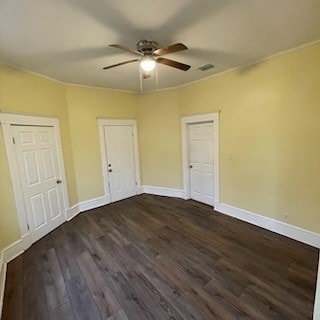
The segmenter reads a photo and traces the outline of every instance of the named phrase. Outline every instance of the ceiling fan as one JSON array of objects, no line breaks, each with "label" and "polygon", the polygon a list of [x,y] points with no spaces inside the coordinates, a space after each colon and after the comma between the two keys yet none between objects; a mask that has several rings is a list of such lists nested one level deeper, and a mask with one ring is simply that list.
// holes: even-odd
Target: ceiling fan
[{"label": "ceiling fan", "polygon": [[189,49],[185,45],[181,43],[177,43],[163,48],[159,48],[158,43],[154,41],[146,40],[142,40],[137,43],[137,50],[134,50],[122,45],[116,44],[111,44],[108,46],[124,50],[140,57],[138,58],[130,60],[107,66],[102,69],[106,70],[126,64],[140,61],[140,66],[143,72],[143,79],[151,77],[151,72],[155,67],[157,62],[158,63],[181,70],[185,71],[189,70],[191,66],[186,64],[181,63],[173,60],[161,57],[167,54]]}]

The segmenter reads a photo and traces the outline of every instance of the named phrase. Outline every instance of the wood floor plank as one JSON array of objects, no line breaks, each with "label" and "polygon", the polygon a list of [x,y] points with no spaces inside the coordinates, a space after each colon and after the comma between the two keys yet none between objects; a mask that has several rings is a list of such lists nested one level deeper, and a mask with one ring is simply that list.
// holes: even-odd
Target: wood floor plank
[{"label": "wood floor plank", "polygon": [[7,271],[5,290],[4,296],[5,298],[3,306],[2,316],[2,320],[8,320],[12,319],[19,320],[23,320],[23,313],[20,311],[23,310],[23,271],[22,273],[23,267],[23,256],[21,255],[15,259],[10,263],[10,267]]},{"label": "wood floor plank", "polygon": [[122,307],[125,312],[130,318],[130,320],[146,320],[144,319],[152,320],[156,319],[148,307],[144,302],[142,298],[138,295],[136,291],[128,280],[124,276],[121,272],[114,274],[110,279],[110,285],[113,291],[116,295]]},{"label": "wood floor plank", "polygon": [[114,262],[109,252],[105,251],[102,247],[100,243],[93,235],[89,234],[88,234],[86,238],[82,239],[85,244],[88,251],[95,262],[100,271],[103,271],[109,274],[111,274],[115,273],[119,271],[119,269]]},{"label": "wood floor plank", "polygon": [[59,228],[54,231],[53,240],[55,250],[58,258],[61,271],[65,280],[66,281],[80,274],[80,271],[76,259],[74,252],[72,249],[62,228]]},{"label": "wood floor plank", "polygon": [[101,237],[104,233],[103,229],[101,227],[96,221],[93,217],[93,215],[90,211],[90,214],[87,214],[83,215],[85,219],[85,224],[86,230],[90,230],[90,233],[96,238]]},{"label": "wood floor plank", "polygon": [[154,266],[151,260],[144,256],[134,245],[126,246],[126,251],[135,262],[135,266],[141,273],[143,275],[151,282],[168,301],[171,301],[178,297],[181,293],[177,286],[176,286],[167,278],[156,268]]},{"label": "wood floor plank", "polygon": [[160,255],[153,259],[152,262],[154,267],[160,270],[161,273],[165,275],[165,277],[169,279],[181,292],[185,292],[186,289],[190,287],[190,283],[195,284],[192,278],[188,277],[188,274],[186,273],[176,265],[167,257],[164,255]]},{"label": "wood floor plank", "polygon": [[123,309],[121,309],[112,316],[107,319],[108,320],[129,320],[129,319],[125,313]]},{"label": "wood floor plank", "polygon": [[[225,310],[226,310],[233,315],[226,318],[228,319],[231,317],[236,317],[236,319],[248,319],[263,320],[267,320],[270,318],[267,318],[262,314],[253,306],[247,304],[243,304],[241,299],[230,291],[224,287],[220,285],[220,283],[214,280],[212,280],[204,286],[203,289],[206,292],[204,300],[208,299],[209,301],[213,301],[215,305],[214,309],[218,308],[218,312],[219,314]],[[190,293],[194,296],[198,298],[197,288],[195,291]],[[226,317],[222,316],[222,320]],[[203,291],[200,293],[203,294]]]},{"label": "wood floor plank", "polygon": [[216,212],[209,206],[190,200],[163,197],[143,194],[82,213],[41,239],[19,257],[8,264],[7,280],[3,310],[3,320],[162,320],[170,319],[215,320],[289,320],[311,320],[312,316],[318,263],[318,253],[317,249]]},{"label": "wood floor plank", "polygon": [[23,310],[19,311],[23,313],[23,319],[38,320],[45,320],[49,319],[48,308],[46,297],[45,287],[43,278],[43,274],[41,270],[41,264],[40,253],[38,253],[38,246],[34,246],[29,249],[23,256],[23,299]]},{"label": "wood floor plank", "polygon": [[255,292],[249,287],[242,293],[240,297],[243,302],[247,305],[251,306],[251,308],[257,310],[258,313],[264,317],[264,319],[272,319],[291,320],[295,320],[301,317],[293,312],[288,313],[287,311],[282,308],[282,311],[278,306]]},{"label": "wood floor plank", "polygon": [[134,278],[138,275],[138,271],[135,267],[134,269],[134,264],[135,264],[133,260],[126,252],[125,248],[121,246],[114,240],[111,238],[109,233],[99,238],[99,241],[104,249],[105,250],[109,253],[118,269],[122,271],[125,276],[130,279]]},{"label": "wood floor plank", "polygon": [[197,264],[190,260],[184,253],[174,250],[173,246],[168,242],[162,242],[156,237],[155,237],[147,241],[152,244],[152,246],[157,248],[161,253],[162,257],[167,257],[170,261],[173,264],[179,269],[183,271],[187,277],[191,279],[200,285],[203,285],[209,281],[210,279],[209,275],[205,273],[201,267]]},{"label": "wood floor plank", "polygon": [[44,280],[44,284],[47,298],[48,309],[51,310],[55,308],[59,305],[64,303],[68,301],[68,297],[64,279],[61,272],[59,263],[56,254],[55,249],[51,247],[45,254],[41,255],[42,270]]},{"label": "wood floor plank", "polygon": [[172,302],[173,305],[180,314],[184,320],[197,320],[199,319],[204,320],[212,320],[212,318],[207,315],[202,311],[200,307],[194,304],[186,295],[187,294],[183,294],[180,296]]},{"label": "wood floor plank", "polygon": [[240,310],[239,310],[231,303],[220,297],[219,295],[213,296],[209,294],[204,290],[200,287],[193,286],[187,289],[187,295],[194,305],[196,305],[208,316],[212,319],[228,319],[232,320],[243,319],[250,318]]},{"label": "wood floor plank", "polygon": [[176,310],[161,294],[157,289],[147,278],[141,275],[132,280],[132,283],[137,292],[138,296],[144,301],[155,318],[155,319],[172,320],[183,320],[183,319]]},{"label": "wood floor plank", "polygon": [[[85,282],[83,278],[79,275],[71,279],[66,282],[67,288],[71,303],[74,315],[76,320],[102,320],[102,319]],[[29,318],[24,318],[27,319]]]},{"label": "wood floor plank", "polygon": [[[223,270],[228,274],[233,273],[237,277],[245,279],[249,281],[247,287],[251,286],[263,289],[259,293],[274,297],[276,299],[280,302],[282,302],[284,307],[287,305],[290,309],[299,313],[310,314],[310,310],[312,310],[312,305],[310,305],[311,298],[309,301],[302,295],[298,297],[291,292],[285,289],[280,285],[277,285],[272,282],[271,283],[267,282],[263,279],[261,279],[256,275],[251,273],[237,265],[236,265],[231,262],[224,259],[221,259],[216,266],[217,270]],[[290,292],[290,303],[288,306],[288,292]],[[228,276],[227,279],[231,279]]]},{"label": "wood floor plank", "polygon": [[144,269],[143,269],[142,273],[159,291],[166,299],[170,302],[177,298],[181,293],[181,290],[173,283],[158,270],[151,265],[145,265]]},{"label": "wood floor plank", "polygon": [[62,227],[67,237],[69,243],[72,249],[76,255],[79,255],[87,250],[82,240],[81,236],[81,232],[78,228],[77,218],[78,217],[74,218],[74,221],[65,223]]},{"label": "wood floor plank", "polygon": [[103,319],[108,318],[120,309],[120,305],[114,295],[114,294],[105,280],[90,254],[87,252],[85,252],[78,257],[79,264],[83,277],[86,282],[88,286],[92,296],[96,304]]},{"label": "wood floor plank", "polygon": [[54,309],[50,311],[49,312],[50,320],[75,320],[71,305],[72,304],[68,301],[58,306]]},{"label": "wood floor plank", "polygon": [[119,225],[121,226],[117,226],[117,230],[123,235],[125,235],[130,242],[130,243],[135,245],[143,254],[149,258],[153,258],[160,254],[159,253],[159,252],[144,240],[141,236],[136,234],[129,228],[124,225]]}]

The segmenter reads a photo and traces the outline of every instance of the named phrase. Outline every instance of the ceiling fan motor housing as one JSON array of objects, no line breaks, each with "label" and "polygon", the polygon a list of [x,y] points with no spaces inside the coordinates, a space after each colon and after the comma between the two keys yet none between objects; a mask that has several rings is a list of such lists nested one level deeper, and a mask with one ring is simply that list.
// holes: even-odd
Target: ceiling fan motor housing
[{"label": "ceiling fan motor housing", "polygon": [[151,54],[156,50],[158,49],[158,43],[154,41],[146,40],[142,40],[137,43],[137,47],[138,51],[144,54]]}]

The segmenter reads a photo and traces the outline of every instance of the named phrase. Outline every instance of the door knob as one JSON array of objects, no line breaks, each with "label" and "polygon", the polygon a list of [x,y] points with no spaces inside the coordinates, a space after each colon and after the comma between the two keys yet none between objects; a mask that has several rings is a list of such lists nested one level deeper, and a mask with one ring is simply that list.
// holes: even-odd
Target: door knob
[{"label": "door knob", "polygon": [[56,182],[57,184],[61,184],[63,182],[61,180],[57,180]]},{"label": "door knob", "polygon": [[190,170],[192,168],[194,167],[191,165],[189,165]]},{"label": "door knob", "polygon": [[107,170],[110,172],[112,172],[112,169]]},{"label": "door knob", "polygon": [[108,164],[108,167],[111,167],[111,164]]}]

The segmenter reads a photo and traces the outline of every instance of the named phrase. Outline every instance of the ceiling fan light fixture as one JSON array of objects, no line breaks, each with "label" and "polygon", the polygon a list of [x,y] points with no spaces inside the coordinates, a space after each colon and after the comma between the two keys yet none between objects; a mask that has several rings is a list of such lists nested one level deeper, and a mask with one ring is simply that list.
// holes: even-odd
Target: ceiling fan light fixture
[{"label": "ceiling fan light fixture", "polygon": [[153,70],[154,70],[154,69],[156,65],[156,61],[151,57],[145,57],[141,60],[140,65],[141,69],[147,72],[149,72]]}]

